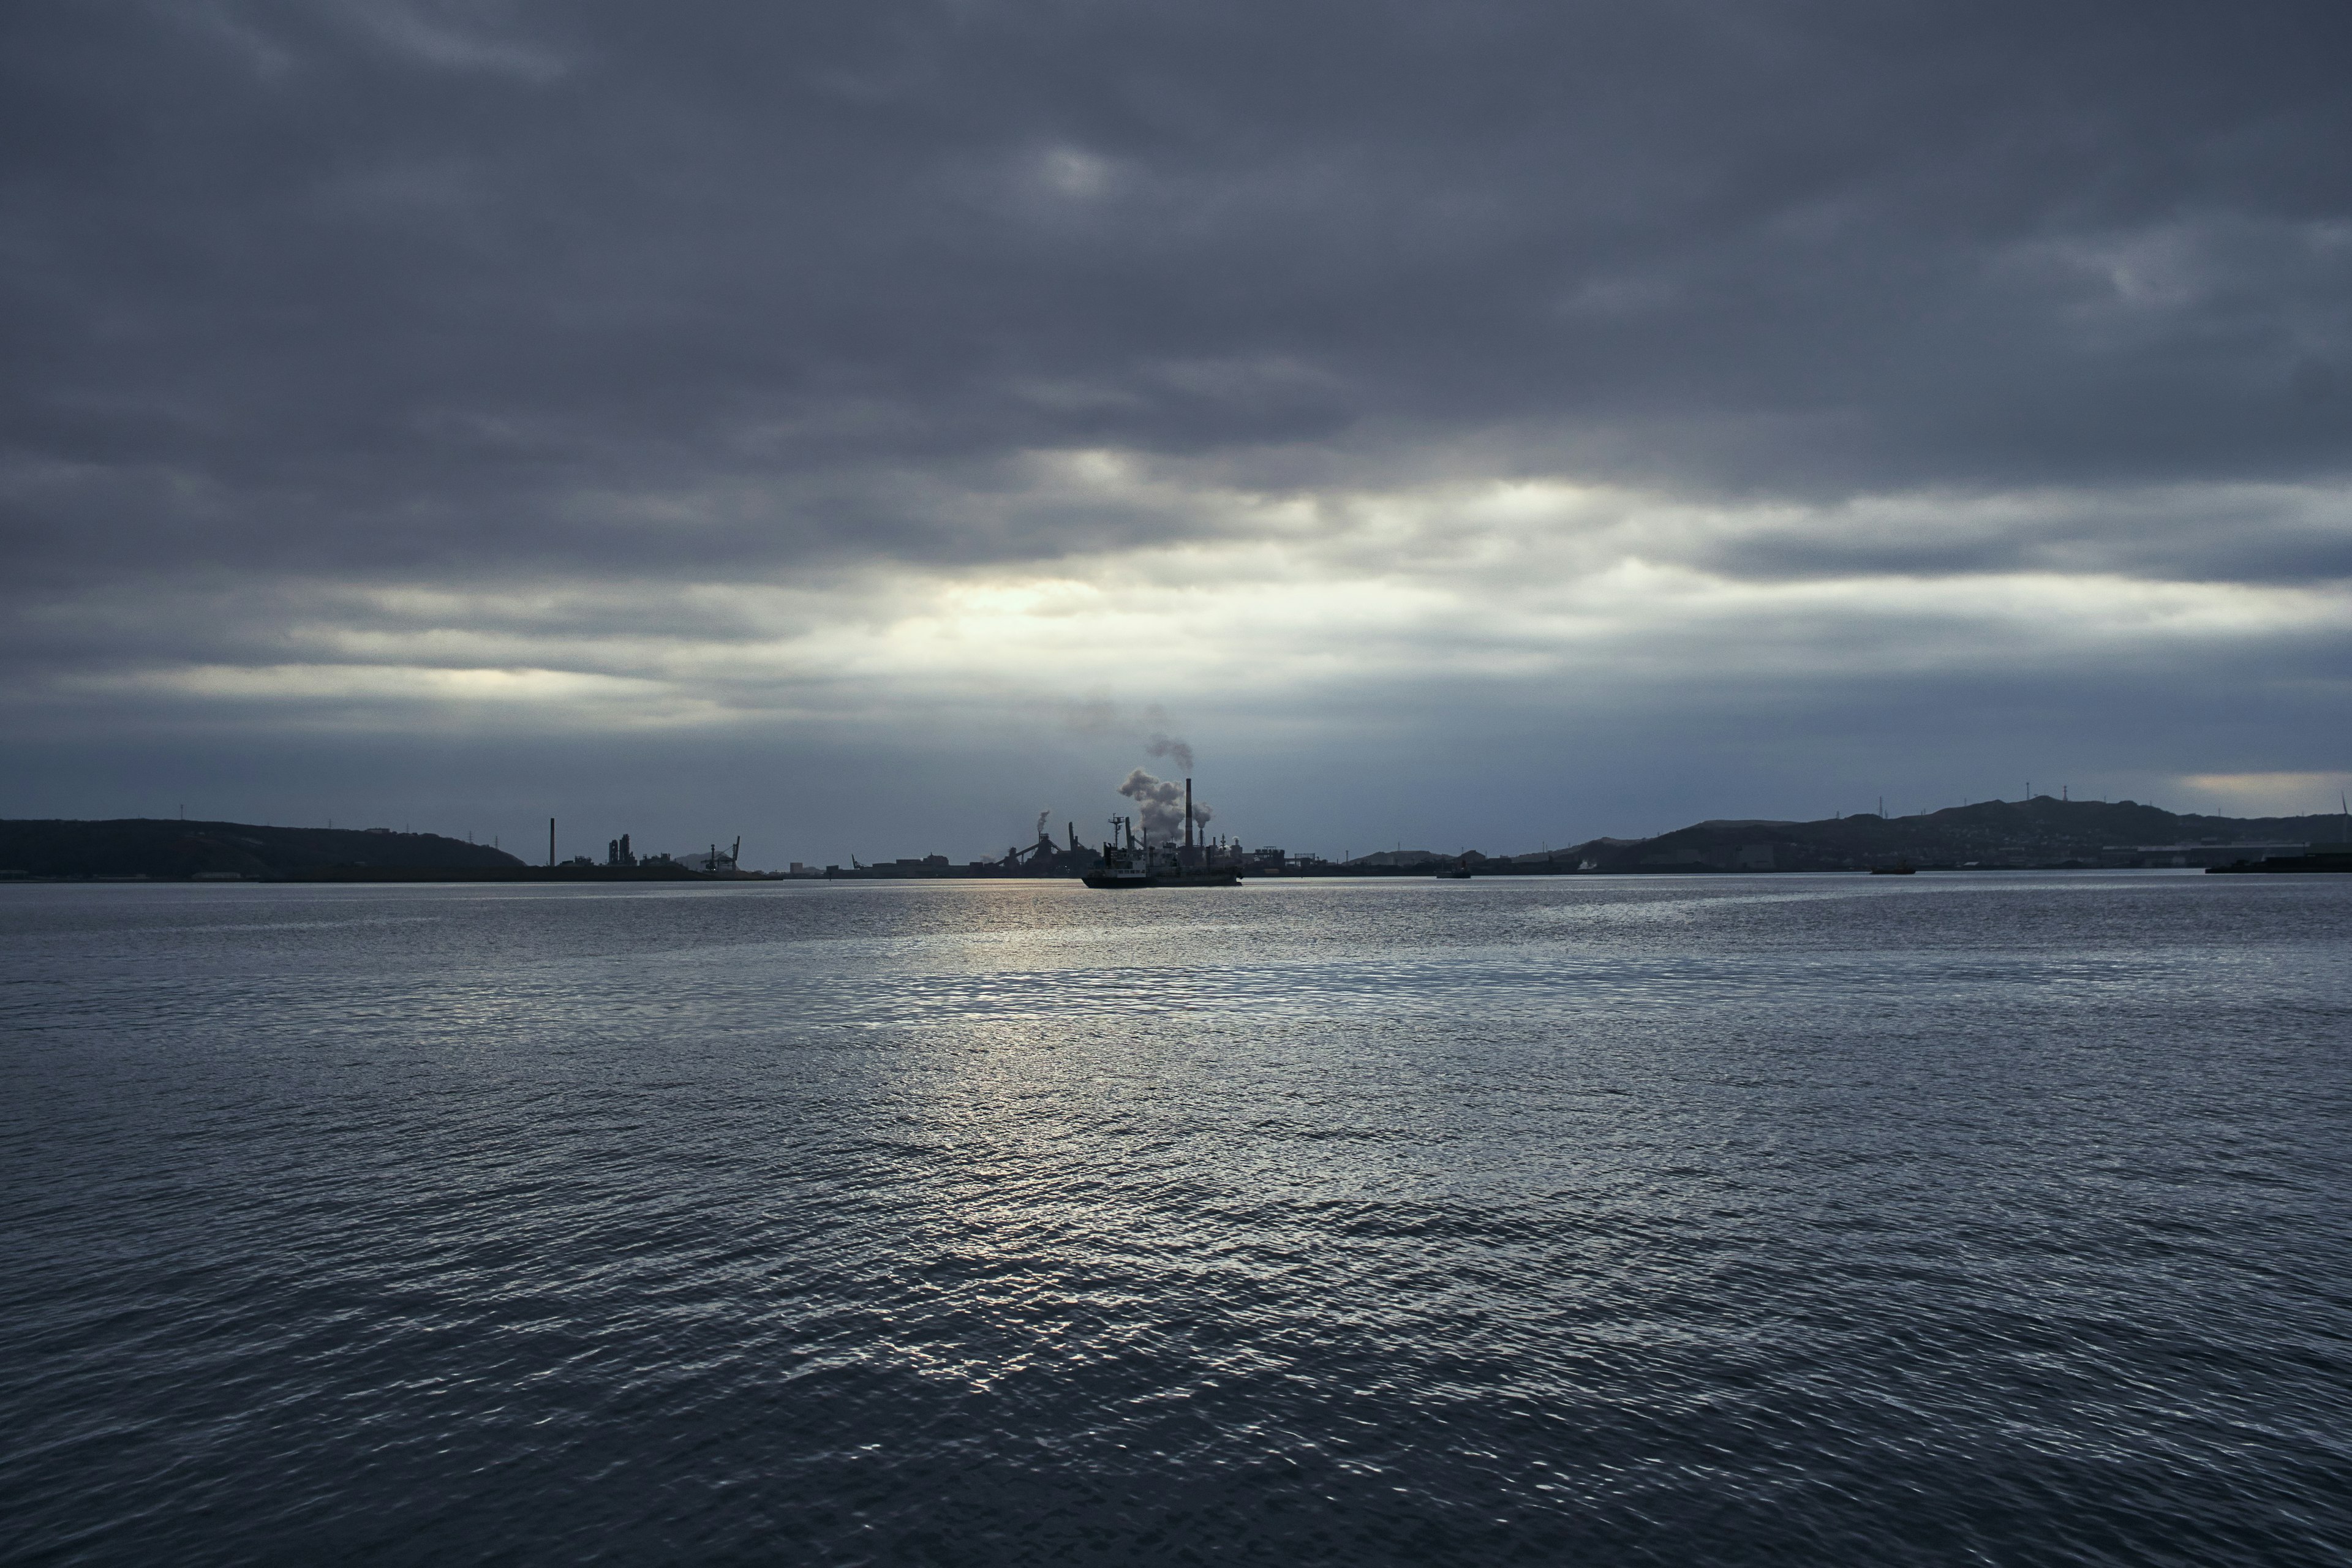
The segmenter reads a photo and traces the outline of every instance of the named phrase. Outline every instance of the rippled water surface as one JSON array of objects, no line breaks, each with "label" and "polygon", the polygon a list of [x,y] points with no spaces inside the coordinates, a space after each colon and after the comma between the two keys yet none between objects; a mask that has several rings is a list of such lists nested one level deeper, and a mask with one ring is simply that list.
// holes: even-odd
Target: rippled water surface
[{"label": "rippled water surface", "polygon": [[1301,884],[1117,894],[1021,883],[583,888],[0,888],[0,1560],[31,1563],[385,1562],[2344,1563],[2352,1554],[2352,879],[2057,875]]}]

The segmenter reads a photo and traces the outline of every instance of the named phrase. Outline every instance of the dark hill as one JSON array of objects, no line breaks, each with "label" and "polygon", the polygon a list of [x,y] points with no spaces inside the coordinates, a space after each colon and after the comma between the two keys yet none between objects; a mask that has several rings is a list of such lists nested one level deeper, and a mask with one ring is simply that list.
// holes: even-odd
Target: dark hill
[{"label": "dark hill", "polygon": [[431,834],[319,828],[274,827],[245,824],[150,819],[103,820],[0,820],[0,869],[38,877],[112,877],[186,878],[210,873],[268,879],[333,868],[365,867],[396,870],[518,868],[525,863],[501,850]]},{"label": "dark hill", "polygon": [[[2253,843],[2334,843],[2347,837],[2347,818],[2337,815],[2250,819],[2178,814],[2134,802],[2080,802],[2041,796],[2025,802],[1989,802],[1890,820],[1869,814],[1811,822],[1709,821],[1644,840],[1596,840],[1555,853],[1555,861],[1606,871],[1706,870],[1852,870],[1881,866],[2013,868],[2140,864],[2127,850],[2142,846],[2225,846]],[[2194,852],[2178,858],[2199,864]]]}]

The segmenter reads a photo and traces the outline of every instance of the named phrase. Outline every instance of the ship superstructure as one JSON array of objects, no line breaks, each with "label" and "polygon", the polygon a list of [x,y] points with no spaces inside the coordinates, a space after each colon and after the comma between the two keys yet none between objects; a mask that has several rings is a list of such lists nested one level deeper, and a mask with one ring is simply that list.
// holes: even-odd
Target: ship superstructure
[{"label": "ship superstructure", "polygon": [[1152,853],[1148,842],[1139,847],[1134,837],[1131,819],[1121,816],[1110,818],[1110,833],[1102,849],[1102,867],[1086,873],[1083,879],[1087,887],[1098,889],[1142,888],[1154,885]]}]

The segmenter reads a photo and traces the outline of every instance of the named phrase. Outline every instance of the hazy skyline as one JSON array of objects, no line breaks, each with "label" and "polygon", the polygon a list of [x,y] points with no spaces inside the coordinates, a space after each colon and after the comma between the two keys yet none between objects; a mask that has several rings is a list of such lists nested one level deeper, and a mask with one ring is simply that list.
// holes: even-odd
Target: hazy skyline
[{"label": "hazy skyline", "polygon": [[1046,810],[1094,837],[1157,738],[1188,740],[1219,831],[1311,850],[1527,848],[1714,817],[1927,808],[2042,788],[2244,815],[2332,809],[2352,773],[2352,19],[2336,6],[874,5],[832,7],[236,3],[16,7],[0,25],[0,274],[7,280],[0,519],[7,538],[5,815],[381,822],[523,844],[561,816],[567,853],[743,838],[751,862],[1002,850]]}]

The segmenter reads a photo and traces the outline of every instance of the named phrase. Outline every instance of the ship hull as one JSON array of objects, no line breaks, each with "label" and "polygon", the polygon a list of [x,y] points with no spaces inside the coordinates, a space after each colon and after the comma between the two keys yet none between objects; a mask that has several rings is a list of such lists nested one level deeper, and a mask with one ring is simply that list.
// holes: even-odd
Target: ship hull
[{"label": "ship hull", "polygon": [[1088,888],[1107,890],[1134,889],[1181,887],[1235,887],[1241,882],[1238,874],[1231,872],[1203,872],[1169,873],[1142,876],[1119,876],[1090,871],[1081,879]]}]

